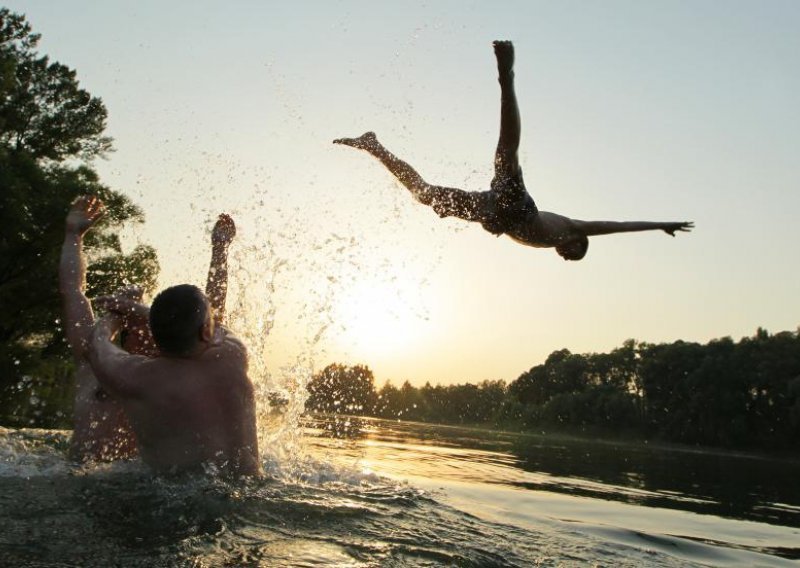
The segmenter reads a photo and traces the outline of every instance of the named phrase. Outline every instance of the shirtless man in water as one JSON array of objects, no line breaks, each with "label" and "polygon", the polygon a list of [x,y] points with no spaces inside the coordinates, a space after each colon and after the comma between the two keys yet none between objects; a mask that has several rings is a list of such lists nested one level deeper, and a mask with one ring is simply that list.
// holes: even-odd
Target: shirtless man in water
[{"label": "shirtless man in water", "polygon": [[[63,304],[64,326],[68,343],[76,363],[76,392],[73,417],[74,425],[69,451],[70,457],[77,460],[109,460],[134,457],[137,452],[136,441],[120,402],[99,385],[88,361],[89,338],[95,321],[91,303],[85,295],[86,279],[86,262],[83,250],[83,238],[104,214],[104,205],[95,196],[81,196],[74,202],[68,214],[59,267],[59,286]],[[150,333],[147,308],[141,304],[141,290],[131,286],[111,296],[95,298],[97,308],[117,312],[122,318],[121,346],[128,352],[151,357],[157,355],[158,351]],[[212,257],[207,287],[220,318],[224,312],[225,294],[227,287],[227,249],[236,231],[232,219],[226,215],[221,215],[212,232]]]},{"label": "shirtless man in water", "polygon": [[521,133],[521,124],[514,87],[514,48],[510,41],[495,41],[493,45],[497,61],[501,94],[501,115],[499,140],[495,156],[495,174],[489,191],[471,192],[429,184],[408,164],[395,156],[380,143],[373,132],[368,132],[357,138],[340,138],[333,142],[367,151],[381,162],[411,193],[420,202],[431,207],[441,217],[454,216],[463,220],[479,222],[485,230],[498,236],[504,233],[521,244],[538,248],[555,248],[556,252],[566,260],[581,260],[588,250],[588,237],[615,233],[660,230],[672,236],[678,231],[691,231],[693,222],[648,222],[582,221],[554,213],[539,210],[525,187],[517,154]]},{"label": "shirtless man in water", "polygon": [[201,471],[209,467],[229,476],[258,475],[260,471],[256,424],[254,388],[247,374],[247,354],[244,345],[229,332],[214,315],[214,294],[207,296],[194,286],[186,284],[167,288],[157,296],[150,307],[149,319],[151,332],[159,351],[159,356],[151,357],[128,353],[112,342],[122,325],[121,317],[112,312],[95,325],[90,338],[89,359],[100,384],[121,403],[134,431],[143,460],[158,473]]}]

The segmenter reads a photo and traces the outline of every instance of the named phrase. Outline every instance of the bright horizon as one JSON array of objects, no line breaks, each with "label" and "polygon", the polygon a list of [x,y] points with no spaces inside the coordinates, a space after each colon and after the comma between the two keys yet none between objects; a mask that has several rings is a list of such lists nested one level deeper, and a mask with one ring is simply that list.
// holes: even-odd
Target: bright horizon
[{"label": "bright horizon", "polygon": [[[26,15],[35,32],[42,34],[40,52],[75,69],[82,86],[105,102],[116,151],[94,164],[104,183],[132,198],[145,212],[147,222],[124,237],[126,248],[142,242],[156,247],[162,267],[159,288],[186,281],[202,285],[209,263],[209,230],[217,213],[228,211],[237,222],[228,305],[236,321],[255,330],[264,318],[275,318],[269,338],[251,336],[252,353],[273,375],[298,360],[311,360],[317,370],[332,362],[369,365],[378,383],[511,381],[561,347],[579,353],[609,351],[630,338],[654,343],[752,335],[759,325],[773,332],[796,329],[800,323],[799,227],[800,83],[800,4],[795,2],[663,3],[508,2],[499,7],[480,2],[405,3],[398,7],[345,0],[272,6],[244,3],[225,8],[213,3],[55,4],[38,0],[5,4]],[[523,125],[520,157],[528,188],[540,208],[581,219],[695,221],[695,231],[672,238],[660,232],[593,237],[585,260],[567,264],[552,251],[532,249],[486,233],[479,225],[439,217],[418,203],[369,154],[330,144],[334,138],[375,130],[381,141],[433,183],[478,191],[488,189],[499,121],[499,90],[491,41],[513,39],[516,50],[516,85]]]}]

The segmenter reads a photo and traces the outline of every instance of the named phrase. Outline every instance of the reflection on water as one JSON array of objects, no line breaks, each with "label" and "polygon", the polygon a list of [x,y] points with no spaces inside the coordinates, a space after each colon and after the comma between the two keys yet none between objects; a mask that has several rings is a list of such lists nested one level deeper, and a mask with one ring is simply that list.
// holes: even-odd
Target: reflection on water
[{"label": "reflection on water", "polygon": [[[362,419],[358,437],[333,441],[322,434],[331,423],[348,419],[312,418],[305,423],[310,445],[329,459],[360,464],[363,468],[428,488],[444,487],[448,495],[459,494],[456,504],[478,514],[506,522],[513,517],[527,525],[548,518],[621,527],[630,530],[645,529],[704,542],[761,551],[791,558],[800,558],[800,460],[685,448],[618,443],[381,420]],[[535,513],[520,513],[526,506],[535,509]]]},{"label": "reflection on water", "polygon": [[307,425],[306,430],[310,432],[309,427],[313,428],[314,434],[318,436],[329,437],[338,439],[355,440],[366,438],[370,433],[375,431],[375,428],[370,428],[370,422],[362,417],[350,416],[343,416],[326,419],[319,418],[314,420],[306,420],[302,421]]},{"label": "reflection on water", "polygon": [[[80,467],[64,461],[64,432],[0,430],[0,566],[587,566],[797,565],[789,559],[800,557],[800,517],[796,488],[777,484],[798,475],[798,463],[580,441],[342,417],[337,421],[315,419],[306,421],[303,438],[290,457],[265,447],[266,479],[233,484],[210,478],[155,479],[138,461]],[[734,483],[740,484],[741,499],[735,500]]]},{"label": "reflection on water", "polygon": [[[313,439],[332,431],[341,431],[337,437],[351,439],[351,444],[340,444],[335,450],[359,459],[366,466],[398,478],[417,477],[455,481],[494,484],[619,501],[654,507],[665,507],[738,519],[800,527],[800,459],[780,459],[753,455],[684,448],[617,443],[370,419],[341,417],[310,419],[306,423],[306,432]],[[332,446],[317,439],[313,442],[319,449]]]}]

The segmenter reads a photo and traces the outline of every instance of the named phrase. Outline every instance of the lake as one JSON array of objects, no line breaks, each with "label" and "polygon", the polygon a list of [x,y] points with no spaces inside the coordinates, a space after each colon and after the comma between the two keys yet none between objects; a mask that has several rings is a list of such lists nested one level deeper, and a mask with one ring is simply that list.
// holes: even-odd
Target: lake
[{"label": "lake", "polygon": [[627,444],[359,418],[304,418],[300,426],[272,417],[263,434],[265,479],[230,484],[211,477],[156,478],[138,461],[82,466],[64,460],[68,431],[0,429],[0,565],[5,566],[731,566],[797,566],[800,553],[800,460],[637,444]]}]

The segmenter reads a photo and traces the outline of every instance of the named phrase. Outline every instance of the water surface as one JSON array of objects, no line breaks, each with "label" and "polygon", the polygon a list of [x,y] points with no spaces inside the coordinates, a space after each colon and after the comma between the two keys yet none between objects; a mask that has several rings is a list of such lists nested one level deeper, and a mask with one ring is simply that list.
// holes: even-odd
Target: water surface
[{"label": "water surface", "polygon": [[79,467],[63,459],[67,432],[0,429],[0,565],[19,566],[551,566],[795,566],[800,555],[800,497],[797,486],[800,464],[795,460],[564,439],[385,421],[348,418],[307,420],[298,439],[263,450],[266,479],[232,484],[209,477],[174,479],[154,478],[139,461]]}]

